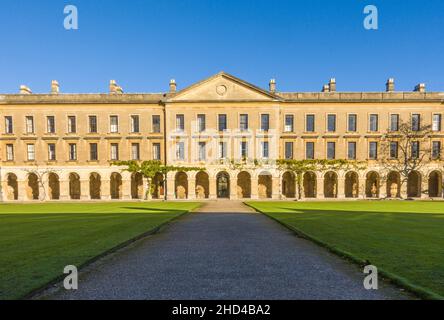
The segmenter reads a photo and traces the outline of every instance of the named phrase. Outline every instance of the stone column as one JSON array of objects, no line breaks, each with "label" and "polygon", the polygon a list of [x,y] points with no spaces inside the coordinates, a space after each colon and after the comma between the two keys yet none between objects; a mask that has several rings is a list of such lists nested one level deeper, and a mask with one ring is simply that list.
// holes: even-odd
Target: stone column
[{"label": "stone column", "polygon": [[381,179],[380,177],[379,186],[380,186],[379,191],[379,198],[383,199],[387,198],[387,183],[386,179]]},{"label": "stone column", "polygon": [[167,179],[166,183],[167,189],[167,200],[175,200],[175,179],[174,175],[168,174],[166,179]]},{"label": "stone column", "polygon": [[401,191],[400,193],[401,197],[405,199],[406,197],[407,199],[407,188],[408,182],[405,182],[401,187]]},{"label": "stone column", "polygon": [[194,177],[189,177],[188,180],[188,195],[187,199],[191,200],[195,200],[196,198],[196,181]]},{"label": "stone column", "polygon": [[26,188],[27,181],[19,180],[17,181],[18,191],[18,201],[28,201],[27,193]]},{"label": "stone column", "polygon": [[254,177],[252,177],[251,180],[251,199],[258,199],[258,178]]},{"label": "stone column", "polygon": [[345,178],[339,177],[338,176],[337,197],[339,199],[345,199]]},{"label": "stone column", "polygon": [[131,194],[131,180],[127,178],[122,178],[122,200],[130,200],[132,199]]},{"label": "stone column", "polygon": [[90,200],[89,180],[81,179],[80,182],[80,193],[81,191],[80,200],[84,201],[89,200]]},{"label": "stone column", "polygon": [[425,191],[429,189],[428,184],[428,180],[427,176],[421,174],[421,195],[420,193],[421,199],[425,199],[429,198],[429,194],[425,192]]},{"label": "stone column", "polygon": [[230,178],[230,200],[237,200],[237,179],[235,178]]},{"label": "stone column", "polygon": [[67,180],[60,180],[60,200],[63,201],[68,201],[70,200],[69,189],[69,181]]},{"label": "stone column", "polygon": [[110,180],[109,178],[107,179],[102,179],[101,182],[101,200],[111,200],[110,189]]},{"label": "stone column", "polygon": [[272,199],[276,200],[281,198],[282,192],[281,188],[282,188],[281,184],[280,183],[280,178],[278,177],[272,177]]},{"label": "stone column", "polygon": [[142,200],[147,200],[152,197],[148,196],[147,191],[148,193],[148,187],[147,182],[148,184],[148,179],[145,177],[143,177],[142,180]]},{"label": "stone column", "polygon": [[209,199],[212,200],[217,199],[217,183],[215,178],[209,178]]},{"label": "stone column", "polygon": [[39,195],[40,199],[44,201],[48,201],[51,200],[50,194],[49,183],[48,177],[45,175],[46,176],[42,178],[42,183],[39,183]]},{"label": "stone column", "polygon": [[319,199],[324,199],[324,179],[322,178],[317,178],[317,183],[316,188],[317,193],[316,198]]}]

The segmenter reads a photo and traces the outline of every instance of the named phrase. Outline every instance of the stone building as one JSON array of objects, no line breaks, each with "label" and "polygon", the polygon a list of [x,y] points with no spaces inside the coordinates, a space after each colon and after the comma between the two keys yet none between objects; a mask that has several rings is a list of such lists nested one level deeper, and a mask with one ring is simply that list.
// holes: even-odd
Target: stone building
[{"label": "stone building", "polygon": [[181,199],[229,198],[234,199],[286,199],[298,197],[293,173],[279,171],[274,163],[275,159],[353,159],[367,161],[367,167],[364,171],[332,172],[307,172],[303,178],[302,198],[309,199],[384,198],[402,195],[417,198],[442,198],[442,161],[431,159],[421,172],[413,172],[405,188],[399,188],[400,175],[395,172],[383,173],[378,164],[378,141],[386,130],[413,116],[423,123],[430,123],[434,129],[429,142],[440,155],[444,135],[442,129],[443,93],[428,93],[422,83],[411,92],[395,92],[393,78],[387,81],[385,92],[337,92],[334,78],[319,93],[278,92],[275,80],[270,81],[267,91],[223,72],[181,90],[177,90],[175,81],[171,80],[168,93],[127,94],[115,81],[110,81],[110,94],[62,94],[56,81],[52,81],[50,94],[33,94],[27,86],[21,86],[19,94],[0,94],[0,201],[31,201],[35,200],[58,201],[143,199],[147,192],[145,178],[109,164],[116,160],[159,160],[165,163],[183,166],[206,167],[202,172],[171,172],[165,178],[160,174],[155,178],[157,187],[150,191],[154,198]]}]

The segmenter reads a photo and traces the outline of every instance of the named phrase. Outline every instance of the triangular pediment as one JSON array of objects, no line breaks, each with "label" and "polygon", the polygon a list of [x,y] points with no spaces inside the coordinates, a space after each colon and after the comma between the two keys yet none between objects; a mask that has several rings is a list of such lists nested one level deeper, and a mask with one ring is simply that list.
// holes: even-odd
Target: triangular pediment
[{"label": "triangular pediment", "polygon": [[180,91],[169,100],[174,102],[185,101],[267,101],[279,100],[279,98],[271,93],[228,74],[223,72],[206,79]]}]

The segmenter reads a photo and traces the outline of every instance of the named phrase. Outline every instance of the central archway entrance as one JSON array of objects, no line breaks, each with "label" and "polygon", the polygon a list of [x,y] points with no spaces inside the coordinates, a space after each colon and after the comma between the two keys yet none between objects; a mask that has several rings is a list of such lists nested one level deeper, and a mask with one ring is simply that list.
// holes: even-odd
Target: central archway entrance
[{"label": "central archway entrance", "polygon": [[230,179],[228,173],[224,172],[220,172],[217,176],[217,197],[220,198],[229,198],[230,194]]}]

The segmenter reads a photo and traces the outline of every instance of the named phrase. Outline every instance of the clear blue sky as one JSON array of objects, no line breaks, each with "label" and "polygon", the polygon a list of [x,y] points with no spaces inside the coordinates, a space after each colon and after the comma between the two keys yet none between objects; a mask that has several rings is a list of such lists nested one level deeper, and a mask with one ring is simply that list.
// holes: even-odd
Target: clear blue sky
[{"label": "clear blue sky", "polygon": [[[35,92],[48,92],[52,78],[60,82],[62,92],[107,92],[109,79],[116,79],[126,92],[159,92],[167,90],[169,79],[175,78],[180,89],[222,70],[266,89],[270,77],[276,78],[279,91],[319,91],[330,77],[336,77],[339,91],[382,91],[387,77],[396,77],[397,90],[411,91],[418,82],[426,82],[429,91],[444,91],[444,0],[339,0],[335,1],[317,0],[304,1],[292,0],[131,0],[124,1],[107,0],[2,0],[0,12],[0,93],[16,93],[20,84],[26,84]],[[363,26],[363,8],[370,3],[379,8],[379,31],[366,31]],[[70,4],[77,5],[79,12],[79,31],[67,31],[63,28],[64,6]]]}]

